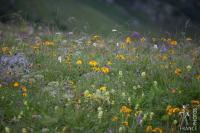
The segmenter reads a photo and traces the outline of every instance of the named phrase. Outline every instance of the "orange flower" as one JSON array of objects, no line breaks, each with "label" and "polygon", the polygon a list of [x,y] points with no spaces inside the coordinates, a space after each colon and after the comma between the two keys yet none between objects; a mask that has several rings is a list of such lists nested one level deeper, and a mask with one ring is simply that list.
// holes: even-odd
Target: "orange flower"
[{"label": "orange flower", "polygon": [[121,123],[125,126],[128,126],[128,121],[125,121]]},{"label": "orange flower", "polygon": [[22,92],[27,92],[27,88],[24,86],[21,88]]},{"label": "orange flower", "polygon": [[180,68],[176,68],[175,73],[178,77],[181,73],[181,69]]},{"label": "orange flower", "polygon": [[125,113],[130,113],[132,110],[129,108],[125,106],[123,106],[120,108],[120,112]]},{"label": "orange flower", "polygon": [[177,45],[177,41],[176,40],[172,40],[168,43],[172,46],[176,46]]},{"label": "orange flower", "polygon": [[27,93],[23,92],[22,95],[24,97],[28,96],[27,95]]}]

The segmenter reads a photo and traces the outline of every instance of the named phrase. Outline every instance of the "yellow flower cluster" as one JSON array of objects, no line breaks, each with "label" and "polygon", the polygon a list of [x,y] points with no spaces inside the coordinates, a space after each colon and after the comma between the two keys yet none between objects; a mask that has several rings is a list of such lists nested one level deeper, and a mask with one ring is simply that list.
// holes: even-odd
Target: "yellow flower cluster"
[{"label": "yellow flower cluster", "polygon": [[176,108],[175,106],[175,108],[170,105],[168,105],[166,109],[166,113],[169,115],[175,114],[180,112],[182,110],[180,108]]},{"label": "yellow flower cluster", "polygon": [[44,40],[43,45],[48,46],[54,46],[55,43],[52,41],[45,41]]},{"label": "yellow flower cluster", "polygon": [[116,59],[121,60],[125,60],[125,56],[122,54],[117,54],[116,57]]}]

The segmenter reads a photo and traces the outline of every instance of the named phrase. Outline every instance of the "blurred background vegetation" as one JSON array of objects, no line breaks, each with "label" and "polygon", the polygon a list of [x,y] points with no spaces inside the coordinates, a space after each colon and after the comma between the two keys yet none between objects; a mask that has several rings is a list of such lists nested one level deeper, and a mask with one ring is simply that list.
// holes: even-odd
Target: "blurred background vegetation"
[{"label": "blurred background vegetation", "polygon": [[20,19],[35,23],[40,23],[58,28],[61,30],[70,31],[83,31],[91,33],[106,33],[112,29],[125,30],[133,30],[143,32],[147,32],[162,31],[166,30],[176,32],[182,31],[185,32],[195,32],[199,31],[200,15],[200,0],[34,0],[30,1],[26,0],[0,0],[0,21],[4,23],[12,22],[13,20],[17,21]]}]

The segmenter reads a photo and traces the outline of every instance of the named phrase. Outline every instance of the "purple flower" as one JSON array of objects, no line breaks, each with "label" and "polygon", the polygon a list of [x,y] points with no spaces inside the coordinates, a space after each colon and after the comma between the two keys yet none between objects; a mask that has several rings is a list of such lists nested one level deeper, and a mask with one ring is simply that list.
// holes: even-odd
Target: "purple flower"
[{"label": "purple flower", "polygon": [[106,132],[108,133],[112,133],[112,130],[110,129]]},{"label": "purple flower", "polygon": [[166,46],[161,46],[160,51],[162,53],[166,52],[168,50]]},{"label": "purple flower", "polygon": [[133,32],[131,36],[133,38],[140,38],[140,33],[136,32]]},{"label": "purple flower", "polygon": [[136,121],[138,125],[141,125],[141,122],[142,118],[140,114],[138,116],[137,114]]}]

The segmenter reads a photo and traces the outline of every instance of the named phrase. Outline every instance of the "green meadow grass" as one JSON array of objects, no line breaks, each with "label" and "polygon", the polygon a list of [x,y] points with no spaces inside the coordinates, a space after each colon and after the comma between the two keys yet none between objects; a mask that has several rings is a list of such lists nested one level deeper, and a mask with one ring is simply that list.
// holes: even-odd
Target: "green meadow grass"
[{"label": "green meadow grass", "polygon": [[[170,44],[169,37],[162,38],[163,34],[153,40],[151,36],[144,36],[145,40],[133,38],[129,43],[126,38],[129,33],[119,31],[112,33],[106,38],[97,35],[93,36],[86,33],[82,34],[74,32],[73,36],[62,33],[57,34],[53,32],[40,34],[41,31],[35,30],[35,33],[25,40],[16,40],[20,32],[20,28],[13,26],[9,30],[3,25],[5,34],[1,42],[1,56],[10,54],[11,56],[18,52],[25,53],[31,64],[29,73],[21,75],[21,78],[7,85],[1,85],[0,90],[0,132],[15,133],[37,132],[64,133],[111,133],[126,132],[130,133],[139,132],[156,132],[160,133],[171,132],[177,133],[182,131],[179,130],[180,118],[177,112],[172,109],[178,108],[181,113],[182,105],[189,104],[199,104],[200,97],[199,56],[200,54],[198,48],[193,41],[186,38],[176,38],[177,45]],[[160,50],[162,45],[168,46],[168,50],[163,53]],[[36,45],[32,40],[37,36],[41,39]],[[97,66],[91,67],[90,61],[96,62]],[[14,82],[20,83],[14,88]],[[166,110],[170,104],[172,110]],[[136,121],[140,114],[140,122]],[[152,129],[147,130],[148,126],[152,126]],[[107,68],[107,73],[101,68]],[[26,92],[21,88],[26,87]],[[21,96],[24,92],[27,96]],[[2,49],[8,47],[7,51]],[[199,110],[198,112],[198,122],[199,120]],[[177,68],[181,71],[176,72]],[[159,48],[156,48],[156,43]]]}]

